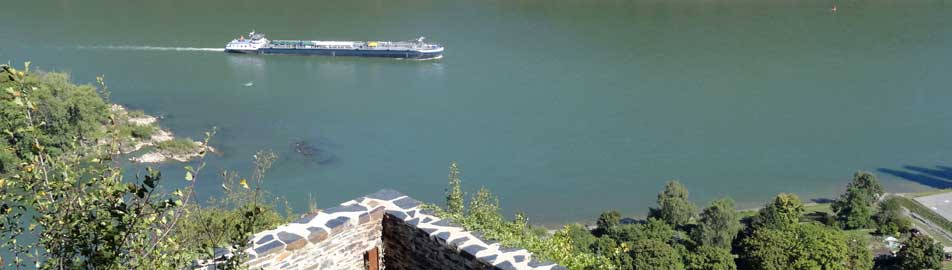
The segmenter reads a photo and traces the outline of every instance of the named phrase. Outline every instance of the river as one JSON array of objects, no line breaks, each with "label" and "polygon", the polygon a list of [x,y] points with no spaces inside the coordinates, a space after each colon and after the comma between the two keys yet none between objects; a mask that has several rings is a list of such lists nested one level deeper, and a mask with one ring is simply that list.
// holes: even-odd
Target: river
[{"label": "river", "polygon": [[[164,117],[161,124],[182,136],[197,138],[212,126],[220,129],[212,144],[221,154],[208,157],[208,166],[199,178],[200,196],[218,195],[221,169],[248,171],[255,150],[271,149],[281,156],[268,176],[268,190],[287,199],[297,211],[305,211],[309,192],[323,208],[383,188],[394,188],[424,201],[441,202],[449,163],[456,159],[463,170],[463,185],[470,195],[483,185],[499,196],[505,212],[526,211],[534,224],[553,224],[594,218],[603,210],[614,208],[628,215],[643,216],[666,180],[678,179],[690,189],[692,199],[702,206],[715,197],[730,196],[742,207],[755,207],[779,192],[795,192],[805,199],[835,197],[856,170],[875,171],[890,191],[913,191],[952,186],[952,116],[952,8],[947,1],[835,1],[839,11],[831,13],[832,1],[608,0],[485,0],[222,1],[35,0],[5,2],[0,10],[0,62],[31,62],[40,69],[70,72],[77,82],[90,83],[101,73],[109,84],[111,101]],[[447,47],[444,58],[436,61],[286,56],[231,55],[218,51],[226,42],[254,29],[275,39],[406,40],[424,36]],[[182,164],[162,164],[169,185],[178,185]],[[144,168],[139,165],[127,165],[131,173]]]}]

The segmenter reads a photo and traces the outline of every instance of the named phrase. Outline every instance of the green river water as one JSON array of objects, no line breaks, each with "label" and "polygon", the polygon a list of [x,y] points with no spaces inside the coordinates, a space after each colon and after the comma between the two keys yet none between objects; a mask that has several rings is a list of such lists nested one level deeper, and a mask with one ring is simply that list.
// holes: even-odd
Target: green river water
[{"label": "green river water", "polygon": [[[441,202],[450,160],[460,162],[465,189],[471,194],[484,185],[499,195],[505,212],[526,211],[534,223],[549,224],[595,218],[600,211],[615,207],[627,215],[643,216],[666,180],[679,179],[690,189],[692,199],[702,205],[716,197],[731,196],[743,207],[755,207],[779,192],[795,192],[805,199],[835,197],[856,170],[875,170],[890,191],[912,191],[952,186],[952,123],[952,1],[837,0],[838,13],[830,12],[834,1],[733,0],[615,1],[492,0],[215,1],[184,1],[65,0],[59,1],[7,1],[0,5],[0,60],[18,64],[26,60],[45,70],[70,72],[76,81],[90,83],[103,73],[111,89],[111,101],[164,117],[161,124],[183,137],[197,138],[212,126],[220,128],[213,142],[221,155],[211,156],[198,185],[203,198],[220,193],[218,173],[225,168],[247,172],[256,149],[273,149],[280,157],[268,179],[267,189],[288,199],[295,209],[303,212],[310,192],[323,208],[383,188],[394,188],[423,201]],[[255,29],[277,39],[358,40],[407,40],[423,36],[446,46],[445,58],[433,61],[287,56],[230,55],[216,50],[235,37]],[[179,185],[182,164],[161,165],[170,185]],[[318,154],[302,156],[294,146],[301,143]],[[131,173],[143,166],[128,165]]]}]

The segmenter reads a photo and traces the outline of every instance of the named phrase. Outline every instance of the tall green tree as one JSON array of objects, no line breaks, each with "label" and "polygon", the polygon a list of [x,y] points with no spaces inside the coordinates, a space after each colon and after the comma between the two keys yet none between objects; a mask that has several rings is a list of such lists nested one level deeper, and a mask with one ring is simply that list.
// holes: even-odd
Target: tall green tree
[{"label": "tall green tree", "polygon": [[875,224],[876,233],[883,235],[896,235],[902,232],[908,231],[912,227],[911,220],[902,213],[902,208],[900,202],[895,198],[890,198],[880,202],[877,213],[872,217]]},{"label": "tall green tree", "polygon": [[872,173],[864,171],[860,171],[854,174],[853,179],[847,188],[854,188],[858,189],[862,191],[873,201],[877,201],[885,192],[876,175]]},{"label": "tall green tree", "polygon": [[632,257],[634,269],[669,270],[680,270],[684,269],[680,256],[676,250],[666,243],[660,241],[648,239],[643,239],[634,242],[631,248],[630,255]]},{"label": "tall green tree", "polygon": [[690,270],[733,270],[737,269],[734,258],[729,249],[719,248],[711,246],[701,246],[694,252],[685,255],[685,269]]},{"label": "tall green tree", "polygon": [[770,202],[760,209],[757,215],[752,218],[751,228],[755,230],[763,228],[780,229],[791,227],[797,224],[804,211],[803,204],[796,194],[780,193]]},{"label": "tall green tree", "polygon": [[459,215],[463,214],[464,210],[464,195],[461,188],[461,184],[460,171],[455,161],[453,161],[449,168],[449,174],[448,176],[449,186],[445,192],[446,200],[446,208],[448,213]]},{"label": "tall green tree", "polygon": [[689,194],[688,189],[676,180],[673,180],[666,183],[665,188],[657,197],[658,208],[651,209],[651,216],[655,217],[662,220],[675,227],[680,227],[689,223],[695,216],[697,209],[695,205],[689,200]]},{"label": "tall green tree", "polygon": [[748,269],[777,270],[810,270],[814,269],[837,270],[847,270],[845,266],[849,259],[849,254],[846,237],[841,231],[816,224],[808,223],[806,224],[798,224],[778,229],[764,227],[753,231],[751,235],[742,240],[741,245],[740,259]]},{"label": "tall green tree", "polygon": [[872,223],[872,207],[874,202],[869,193],[855,186],[848,188],[848,189],[841,197],[832,204],[832,209],[836,216],[837,220],[844,229],[857,229],[869,227]]},{"label": "tall green tree", "polygon": [[832,207],[836,215],[838,221],[845,229],[853,229],[866,228],[873,224],[872,215],[874,205],[884,193],[883,188],[874,174],[867,172],[861,171],[854,174],[853,180],[847,186],[847,190],[833,203]]},{"label": "tall green tree", "polygon": [[617,210],[612,210],[601,213],[596,223],[597,228],[593,232],[596,236],[600,236],[610,234],[620,225],[621,215]]},{"label": "tall green tree", "polygon": [[902,269],[939,269],[941,266],[941,261],[943,254],[941,246],[928,236],[920,233],[917,233],[910,236],[898,253],[899,265]]},{"label": "tall green tree", "polygon": [[741,228],[741,224],[739,223],[733,200],[729,198],[725,198],[712,201],[710,206],[706,208],[701,212],[699,222],[694,234],[695,236],[695,241],[701,245],[729,249],[734,239]]}]

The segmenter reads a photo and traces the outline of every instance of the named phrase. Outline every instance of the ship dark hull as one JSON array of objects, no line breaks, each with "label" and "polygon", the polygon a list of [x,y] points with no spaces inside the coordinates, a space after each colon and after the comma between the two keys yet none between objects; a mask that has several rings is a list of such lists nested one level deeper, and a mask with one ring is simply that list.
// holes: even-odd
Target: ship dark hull
[{"label": "ship dark hull", "polygon": [[414,59],[430,59],[442,57],[442,51],[434,52],[409,51],[387,50],[360,50],[338,49],[292,49],[270,48],[262,48],[255,51],[241,50],[226,50],[226,52],[252,54],[279,54],[304,55],[346,56],[367,57],[397,58]]}]

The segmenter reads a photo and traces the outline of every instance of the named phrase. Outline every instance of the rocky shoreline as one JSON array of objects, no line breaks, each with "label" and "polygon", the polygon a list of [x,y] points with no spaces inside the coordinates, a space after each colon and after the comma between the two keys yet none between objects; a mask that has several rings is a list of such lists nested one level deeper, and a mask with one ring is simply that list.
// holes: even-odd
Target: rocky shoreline
[{"label": "rocky shoreline", "polygon": [[[128,109],[121,105],[114,104],[110,106],[110,110],[116,117],[117,123],[120,127],[124,127],[147,130],[147,134],[133,134],[121,140],[119,152],[124,155],[135,154],[133,157],[128,158],[129,161],[135,163],[160,163],[170,161],[186,162],[194,158],[198,157],[204,152],[215,152],[214,148],[207,146],[202,142],[196,141],[189,139],[177,139],[173,133],[169,130],[163,129],[159,126],[157,117],[140,113],[132,114]],[[182,145],[194,144],[194,146],[184,150],[180,148],[172,150],[168,149],[163,149],[163,145],[170,145],[174,141],[181,146]],[[149,149],[144,153],[136,154],[144,149]]]}]

